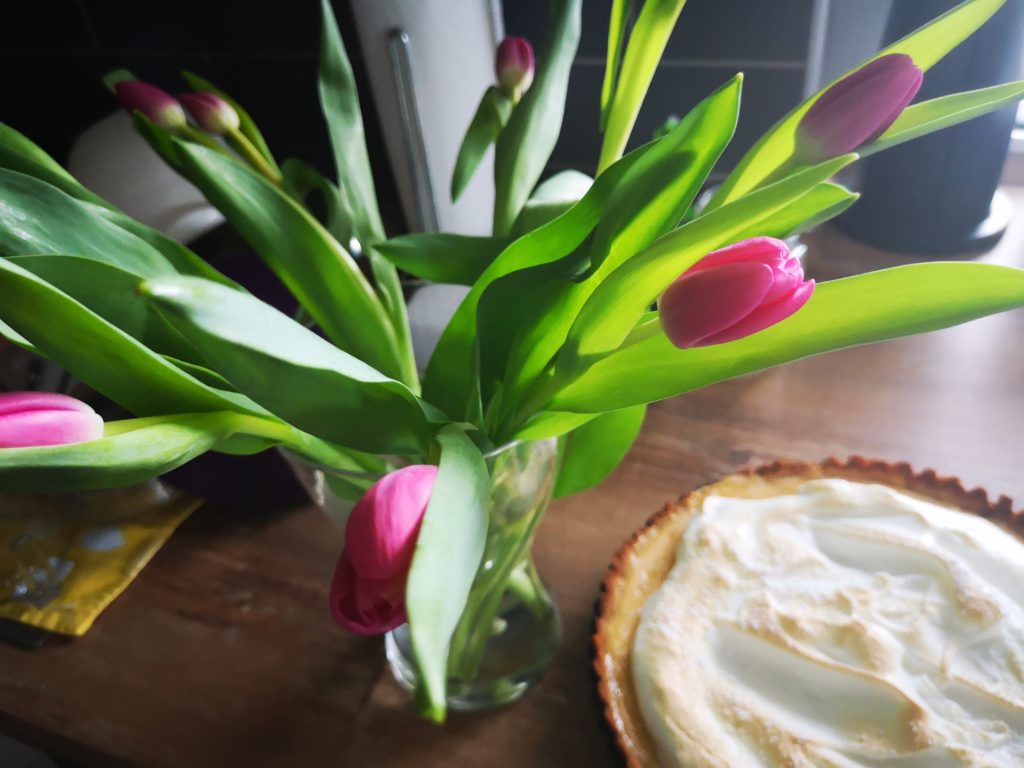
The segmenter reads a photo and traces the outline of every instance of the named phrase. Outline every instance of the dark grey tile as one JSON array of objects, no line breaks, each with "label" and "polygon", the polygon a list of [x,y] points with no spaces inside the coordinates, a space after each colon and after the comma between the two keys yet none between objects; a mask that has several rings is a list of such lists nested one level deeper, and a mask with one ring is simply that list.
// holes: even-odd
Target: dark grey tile
[{"label": "dark grey tile", "polygon": [[247,0],[176,0],[172,8],[162,4],[129,0],[84,0],[92,27],[102,48],[109,50],[217,51],[242,51],[259,52],[265,55],[314,51],[319,33],[319,4],[311,1],[262,0],[258,3]]},{"label": "dark grey tile", "polygon": [[688,0],[666,49],[665,58],[688,58],[763,61],[804,61],[807,56],[812,6],[812,0]]},{"label": "dark grey tile", "polygon": [[79,0],[8,0],[2,4],[2,21],[0,25],[0,50],[8,51],[33,49],[85,51],[94,46]]},{"label": "dark grey tile", "polygon": [[[740,120],[736,135],[721,162],[722,168],[730,167],[763,132],[801,100],[803,72],[774,69],[748,69],[745,74]],[[655,75],[632,135],[630,148],[648,141],[656,130],[673,114],[681,116],[734,75],[735,69],[712,67],[662,67]],[[603,70],[597,65],[576,65],[573,70],[562,133],[551,161],[552,167],[572,167],[589,172],[593,171],[600,148],[601,137],[598,128],[600,90]]]}]

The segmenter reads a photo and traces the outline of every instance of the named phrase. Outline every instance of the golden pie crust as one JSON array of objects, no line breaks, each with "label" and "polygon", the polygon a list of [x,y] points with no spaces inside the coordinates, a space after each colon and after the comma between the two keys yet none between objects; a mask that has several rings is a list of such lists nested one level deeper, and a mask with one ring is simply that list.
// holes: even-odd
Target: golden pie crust
[{"label": "golden pie crust", "polygon": [[642,606],[664,580],[674,564],[678,544],[693,511],[700,508],[705,498],[711,495],[756,499],[795,493],[804,482],[815,479],[835,478],[882,484],[940,504],[982,516],[1020,536],[1024,536],[1024,512],[1013,512],[1011,499],[1003,495],[993,503],[984,489],[966,490],[958,478],[938,476],[932,469],[917,473],[906,463],[892,463],[855,456],[843,460],[830,458],[818,463],[782,460],[734,473],[700,488],[665,507],[645,523],[617,552],[605,577],[598,606],[594,638],[594,666],[605,717],[628,768],[653,768],[658,765],[654,744],[643,723],[632,682],[630,654]]}]

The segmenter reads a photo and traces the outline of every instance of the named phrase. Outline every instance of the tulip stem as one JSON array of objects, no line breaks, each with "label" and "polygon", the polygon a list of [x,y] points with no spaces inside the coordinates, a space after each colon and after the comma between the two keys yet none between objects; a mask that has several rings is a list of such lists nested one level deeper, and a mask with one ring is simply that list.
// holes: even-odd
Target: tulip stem
[{"label": "tulip stem", "polygon": [[190,125],[186,125],[178,130],[178,135],[183,138],[196,143],[225,155],[229,154],[223,145],[204,132],[197,129]]},{"label": "tulip stem", "polygon": [[272,166],[250,141],[236,128],[225,133],[225,138],[231,146],[250,166],[277,186],[283,188],[283,178],[280,172]]}]

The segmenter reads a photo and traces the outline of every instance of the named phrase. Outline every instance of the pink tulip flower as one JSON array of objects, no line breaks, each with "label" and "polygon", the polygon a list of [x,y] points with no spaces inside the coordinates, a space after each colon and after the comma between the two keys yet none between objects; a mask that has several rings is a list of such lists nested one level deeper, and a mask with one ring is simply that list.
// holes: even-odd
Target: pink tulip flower
[{"label": "pink tulip flower", "polygon": [[193,93],[180,94],[179,99],[192,117],[203,130],[213,134],[219,135],[237,130],[240,122],[238,113],[226,100],[216,94],[208,92],[197,92]]},{"label": "pink tulip flower", "polygon": [[39,446],[49,446],[85,442],[100,439],[103,434],[103,419],[86,404],[74,398],[59,394],[39,392],[0,393],[0,449]]},{"label": "pink tulip flower", "polygon": [[437,467],[429,465],[412,465],[390,473],[373,485],[354,507],[347,524],[345,544],[331,585],[330,604],[333,619],[352,633],[362,635],[382,635],[406,622],[405,589],[420,526],[436,479]]},{"label": "pink tulip flower", "polygon": [[516,99],[520,98],[529,88],[533,81],[535,65],[534,53],[531,45],[527,39],[520,37],[507,37],[499,44],[496,60],[496,72],[498,81],[503,90]]},{"label": "pink tulip flower", "polygon": [[181,128],[187,124],[185,113],[180,104],[166,92],[150,84],[136,80],[125,80],[115,84],[115,93],[120,104],[129,114],[139,111],[155,124],[169,130]]},{"label": "pink tulip flower", "polygon": [[797,132],[797,156],[802,163],[813,164],[850,152],[877,139],[890,127],[916,95],[922,83],[923,74],[910,56],[903,54],[888,54],[874,60],[837,82],[818,98],[801,119]]},{"label": "pink tulip flower", "polygon": [[713,252],[691,267],[666,289],[659,303],[661,325],[672,344],[685,349],[734,341],[770,327],[793,314],[806,304],[814,289],[814,280],[805,281],[799,260],[791,255],[785,242],[769,237],[755,237]]}]

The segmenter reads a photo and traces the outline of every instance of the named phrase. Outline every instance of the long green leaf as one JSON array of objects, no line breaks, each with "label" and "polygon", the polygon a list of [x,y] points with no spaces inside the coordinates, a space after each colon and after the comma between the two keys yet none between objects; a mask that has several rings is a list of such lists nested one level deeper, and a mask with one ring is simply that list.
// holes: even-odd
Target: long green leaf
[{"label": "long green leaf", "polygon": [[1014,82],[941,97],[909,106],[878,140],[862,148],[858,153],[862,156],[872,154],[935,131],[961,123],[1019,101],[1024,95],[1024,82]]},{"label": "long green leaf", "polygon": [[491,284],[506,275],[540,265],[556,262],[573,254],[596,226],[614,188],[625,172],[649,149],[649,144],[633,152],[606,172],[593,186],[581,201],[555,220],[517,239],[496,258],[474,284],[446,328],[428,365],[424,385],[425,397],[455,419],[480,423],[483,417],[479,386],[477,350],[477,311],[481,297]]},{"label": "long green leaf", "polygon": [[390,239],[377,244],[375,249],[399,268],[413,275],[433,282],[472,285],[506,247],[510,243],[507,239],[479,236],[460,235],[447,233],[418,233]]},{"label": "long green leaf", "polygon": [[169,274],[175,271],[166,259],[146,242],[95,214],[95,210],[57,188],[30,176],[0,168],[0,256],[58,253],[93,257],[143,275]]},{"label": "long green leaf", "polygon": [[98,391],[139,416],[160,414],[235,410],[265,416],[265,411],[243,396],[209,387],[185,373],[69,296],[7,259],[0,259],[0,318],[39,349],[43,354],[61,364],[65,369]]},{"label": "long green leaf", "polygon": [[646,0],[632,29],[608,114],[598,167],[599,174],[623,154],[642,104],[680,12],[686,0]]},{"label": "long green leaf", "polygon": [[538,185],[527,201],[519,215],[513,228],[513,237],[518,237],[548,223],[564,213],[583,198],[593,184],[593,178],[583,173],[570,169],[558,173]]},{"label": "long green leaf", "polygon": [[580,311],[558,360],[558,366],[562,373],[570,377],[584,369],[598,358],[615,350],[640,320],[644,313],[668,285],[694,263],[708,253],[734,240],[735,236],[749,229],[752,221],[767,218],[799,198],[856,159],[856,155],[847,155],[815,166],[746,196],[727,206],[702,215],[663,237],[610,274],[597,288]]},{"label": "long green leaf", "polygon": [[769,236],[782,239],[807,231],[848,209],[860,196],[841,185],[823,181],[808,192],[780,210],[776,211],[770,218],[753,221],[748,229],[734,236],[736,241],[759,236]]},{"label": "long green leaf", "polygon": [[371,168],[365,142],[365,134],[354,75],[329,0],[321,0],[322,25],[318,77],[318,91],[331,145],[333,151],[339,186],[345,190],[354,214],[356,229],[361,239],[375,241],[383,238],[384,232],[379,213]]},{"label": "long green leaf", "polygon": [[418,705],[421,713],[438,722],[444,721],[446,710],[446,673],[449,642],[465,606],[484,550],[488,524],[487,504],[489,488],[488,472],[480,451],[468,437],[453,424],[442,429],[437,438],[441,450],[437,476],[421,526],[406,588],[406,601],[412,645],[419,673]]},{"label": "long green leaf", "polygon": [[558,498],[577,493],[598,485],[605,480],[623,459],[639,433],[646,413],[646,405],[640,405],[603,414],[583,425],[569,434],[564,445],[562,459],[553,495]]},{"label": "long green leaf", "polygon": [[83,209],[92,215],[103,218],[141,239],[161,253],[179,273],[199,276],[218,281],[228,285],[235,285],[186,247],[157,231],[129,217],[84,187],[38,146],[7,125],[0,123],[0,167],[25,174],[58,189],[83,204]]},{"label": "long green leaf", "polygon": [[208,279],[241,290],[245,289],[222,274],[190,249],[160,232],[131,218],[118,210],[85,204],[95,215],[105,218],[127,232],[139,238],[161,253],[178,273]]},{"label": "long green leaf", "polygon": [[582,0],[553,0],[553,21],[550,27],[550,43],[539,63],[535,80],[513,112],[496,145],[495,160],[495,201],[493,235],[507,236],[544,169],[560,134],[570,73],[580,39]]},{"label": "long green leaf", "polygon": [[723,380],[831,350],[939,329],[1024,305],[1024,270],[978,263],[945,262],[908,265],[820,284],[807,305],[793,316],[764,331],[730,343],[686,350],[675,349],[662,333],[605,358],[555,396],[552,407],[566,411],[601,412],[664,399]]},{"label": "long green leaf", "polygon": [[429,446],[434,427],[430,420],[435,414],[403,384],[385,376],[258,299],[201,279],[178,277],[146,282],[140,289],[206,359],[209,366],[230,381],[234,387],[282,419],[311,434],[362,451],[391,454],[423,454]]},{"label": "long green leaf", "polygon": [[609,21],[608,42],[605,71],[602,85],[600,127],[602,133],[606,128],[608,116],[614,96],[621,64],[623,43],[625,39],[627,22],[633,6],[633,0],[612,0],[612,4]]},{"label": "long green leaf", "polygon": [[[360,459],[279,422],[232,412],[174,414],[106,423],[103,437],[98,440],[68,445],[7,449],[0,451],[0,492],[72,491],[126,486],[163,474],[212,449],[235,453],[250,453],[280,444],[316,463],[328,462],[338,469],[361,469]],[[246,441],[250,449],[239,450]]]},{"label": "long green leaf", "polygon": [[[375,244],[386,237],[379,211],[355,80],[329,0],[321,0],[322,26],[318,82],[319,95],[337,170],[337,182],[352,213],[352,224],[370,265],[378,292],[390,324],[389,343],[377,345],[387,349],[387,355],[396,361],[395,375],[417,390],[419,385],[406,307],[398,273],[393,265],[376,252]],[[392,365],[381,366],[378,358],[367,358],[387,373],[392,373]]]},{"label": "long green leaf", "polygon": [[95,313],[155,352],[193,362],[200,360],[196,352],[175,329],[135,291],[142,278],[118,266],[87,257],[48,254],[11,257],[9,261],[25,269],[76,300]]},{"label": "long green leaf", "polygon": [[503,91],[495,86],[490,86],[485,92],[464,137],[456,158],[451,184],[451,200],[456,201],[462,194],[490,146],[494,144],[508,120],[512,110],[512,99]]},{"label": "long green leaf", "polygon": [[389,319],[379,299],[347,251],[308,212],[282,191],[257,174],[230,159],[199,146],[176,142],[176,148],[188,177],[232,223],[286,285],[334,343],[389,375],[401,376],[395,352],[394,333]]},{"label": "long green leaf", "polygon": [[238,101],[209,81],[194,73],[187,71],[183,71],[182,76],[193,90],[203,92],[209,92],[217,94],[232,106],[239,115],[239,131],[255,146],[258,151],[274,170],[280,170],[262,134],[250,115]]},{"label": "long green leaf", "polygon": [[482,355],[482,377],[503,380],[505,389],[502,418],[510,414],[523,390],[532,385],[562,346],[584,305],[611,272],[677,225],[735,132],[742,80],[739,75],[700,103],[664,137],[651,143],[648,149],[632,164],[615,187],[588,249],[593,274],[581,282],[566,277],[544,286],[537,275],[537,288],[524,294],[533,304],[526,310],[506,294],[481,303],[480,331]]},{"label": "long green leaf", "polygon": [[709,206],[714,208],[736,199],[759,185],[792,157],[796,144],[796,129],[801,119],[814,102],[836,82],[877,58],[888,54],[901,53],[911,56],[918,67],[926,71],[977,29],[1001,7],[1006,0],[967,0],[914,32],[889,46],[867,61],[833,81],[782,118],[755,143],[719,188]]},{"label": "long green leaf", "polygon": [[353,224],[353,215],[344,192],[336,185],[307,163],[296,158],[290,158],[282,164],[281,170],[284,179],[289,188],[290,194],[304,204],[308,195],[315,190],[321,193],[327,213],[325,223],[328,230],[339,243],[348,246],[355,235]]},{"label": "long green leaf", "polygon": [[101,206],[110,207],[108,203],[87,189],[43,150],[25,136],[4,123],[0,122],[0,168],[5,168],[25,174],[41,180],[59,189],[74,198]]},{"label": "long green leaf", "polygon": [[[6,449],[0,450],[0,492],[7,493],[70,491],[121,487],[144,481],[174,469],[214,447],[225,434],[224,424],[234,413],[198,413],[137,420],[121,423],[116,434],[91,442],[54,446]],[[126,425],[139,424],[133,429]]]}]

